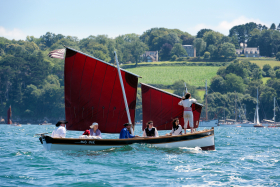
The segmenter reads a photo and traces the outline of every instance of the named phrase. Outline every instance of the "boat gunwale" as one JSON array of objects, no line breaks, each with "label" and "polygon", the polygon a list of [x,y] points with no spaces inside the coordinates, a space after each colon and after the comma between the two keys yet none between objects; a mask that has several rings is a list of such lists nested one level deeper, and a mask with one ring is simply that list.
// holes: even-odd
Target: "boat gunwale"
[{"label": "boat gunwale", "polygon": [[[95,139],[79,138],[53,138],[49,136],[51,138],[55,140],[77,140],[98,141],[121,141],[138,140],[148,140],[159,139],[172,138],[183,137],[190,136],[194,135],[201,134],[209,132],[214,131],[214,129],[209,129],[207,130],[199,131],[192,133],[185,134],[181,135],[169,136],[164,135],[166,136],[152,137],[138,137],[134,138],[118,139]],[[213,135],[215,134],[210,134]],[[43,136],[45,136],[44,134]]]}]

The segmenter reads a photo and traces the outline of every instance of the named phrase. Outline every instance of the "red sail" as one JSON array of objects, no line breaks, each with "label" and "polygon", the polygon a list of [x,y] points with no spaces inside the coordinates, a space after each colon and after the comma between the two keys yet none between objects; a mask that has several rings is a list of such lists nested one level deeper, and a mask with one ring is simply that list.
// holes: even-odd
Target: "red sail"
[{"label": "red sail", "polygon": [[[100,131],[106,133],[119,133],[123,127],[123,124],[128,122],[128,118],[126,112],[120,83],[117,68],[110,64],[72,49],[68,48],[66,50],[64,75],[65,85],[65,106],[66,120],[68,121],[67,128],[69,130],[76,130],[83,131],[90,128],[88,127],[94,122],[98,122]],[[136,96],[137,92],[138,76],[124,70],[120,70],[124,84],[128,104],[132,122],[134,123],[135,118]]]},{"label": "red sail", "polygon": [[[175,95],[145,84],[141,83],[142,95],[142,110],[143,116],[143,129],[146,128],[146,123],[151,120],[153,121],[155,127],[159,130],[172,130],[172,122],[174,118],[178,117],[182,126],[184,126],[183,111],[183,107],[178,105],[182,97]],[[199,122],[202,105],[198,104],[192,104],[192,108],[194,119],[194,126],[196,129],[199,125]],[[189,124],[188,127],[189,129]]]},{"label": "red sail", "polygon": [[12,124],[11,117],[12,115],[11,106],[10,106],[7,112],[7,124]]}]

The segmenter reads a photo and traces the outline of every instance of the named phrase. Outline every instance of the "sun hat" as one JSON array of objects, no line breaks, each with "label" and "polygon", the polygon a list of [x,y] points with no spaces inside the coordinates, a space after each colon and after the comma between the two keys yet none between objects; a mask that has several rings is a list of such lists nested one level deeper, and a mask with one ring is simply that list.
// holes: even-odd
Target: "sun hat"
[{"label": "sun hat", "polygon": [[58,127],[62,124],[66,124],[69,123],[65,120],[61,120],[56,123],[56,127]]},{"label": "sun hat", "polygon": [[99,124],[95,122],[91,124],[93,125],[90,126],[90,128],[94,128],[95,125],[97,125]]}]

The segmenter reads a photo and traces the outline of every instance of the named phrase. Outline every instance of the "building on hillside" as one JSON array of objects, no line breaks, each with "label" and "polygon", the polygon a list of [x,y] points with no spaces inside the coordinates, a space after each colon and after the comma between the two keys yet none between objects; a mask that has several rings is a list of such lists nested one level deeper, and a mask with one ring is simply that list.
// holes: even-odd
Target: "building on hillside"
[{"label": "building on hillside", "polygon": [[145,53],[141,55],[140,56],[140,61],[145,62],[158,62],[158,51],[145,51]]},{"label": "building on hillside", "polygon": [[240,44],[241,48],[242,49],[236,49],[236,52],[237,56],[241,57],[239,56],[244,55],[246,57],[259,57],[260,55],[259,47],[247,47],[247,44],[240,43],[242,44]]},{"label": "building on hillside", "polygon": [[183,45],[183,47],[186,51],[189,57],[196,57],[196,47],[195,49],[193,45]]}]

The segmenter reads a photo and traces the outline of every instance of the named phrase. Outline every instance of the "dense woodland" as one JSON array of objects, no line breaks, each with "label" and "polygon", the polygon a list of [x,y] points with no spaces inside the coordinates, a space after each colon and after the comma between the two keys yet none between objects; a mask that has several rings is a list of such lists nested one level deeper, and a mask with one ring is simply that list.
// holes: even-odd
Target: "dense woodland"
[{"label": "dense woodland", "polygon": [[[181,45],[194,45],[197,50],[197,59],[202,60],[222,61],[231,60],[236,58],[235,49],[239,48],[241,43],[247,42],[248,47],[260,47],[260,56],[275,57],[280,61],[280,25],[272,24],[270,29],[263,25],[250,22],[244,25],[239,25],[232,28],[227,36],[210,29],[202,29],[195,36],[177,29],[155,28],[145,31],[142,35],[132,34],[121,35],[113,39],[105,35],[92,36],[82,39],[71,36],[65,36],[61,34],[56,34],[48,32],[39,38],[29,36],[25,40],[9,40],[0,36],[0,116],[5,117],[8,106],[12,105],[13,113],[13,119],[22,123],[27,122],[32,122],[37,123],[47,120],[53,122],[60,118],[64,118],[64,87],[63,72],[64,64],[63,60],[47,58],[47,55],[50,51],[68,46],[96,57],[110,63],[114,63],[113,52],[117,50],[119,61],[124,64],[129,63],[136,63],[135,68],[137,68],[137,64],[141,62],[140,56],[145,51],[159,51],[159,61],[193,60],[187,57],[187,54]],[[217,74],[211,81],[209,100],[209,116],[212,118],[222,116],[220,111],[225,105],[227,118],[234,116],[233,109],[234,105],[233,100],[235,90],[243,108],[246,103],[247,117],[252,120],[256,101],[256,88],[260,87],[260,100],[264,111],[272,111],[271,109],[274,95],[280,102],[280,67],[271,68],[268,64],[261,69],[255,64],[245,61],[234,60],[230,65],[220,68]],[[182,94],[183,81],[176,81],[172,87],[175,91]],[[138,93],[137,116],[137,120],[141,120],[141,107],[140,96]],[[273,113],[266,113],[265,115],[260,112],[262,118],[271,118]],[[264,86],[262,81],[262,77],[272,77]],[[192,87],[193,96],[196,96],[196,88]]]}]

